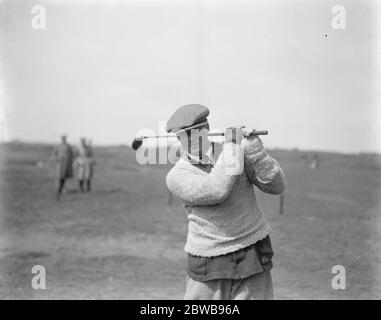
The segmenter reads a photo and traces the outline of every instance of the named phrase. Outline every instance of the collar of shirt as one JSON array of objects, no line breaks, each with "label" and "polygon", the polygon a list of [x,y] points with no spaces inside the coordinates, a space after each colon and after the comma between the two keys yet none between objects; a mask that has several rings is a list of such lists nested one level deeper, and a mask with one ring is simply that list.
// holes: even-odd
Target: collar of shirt
[{"label": "collar of shirt", "polygon": [[192,163],[201,164],[209,164],[214,165],[215,163],[213,155],[213,151],[212,144],[210,144],[210,146],[208,150],[200,160],[200,158],[186,152],[186,154],[188,158]]}]

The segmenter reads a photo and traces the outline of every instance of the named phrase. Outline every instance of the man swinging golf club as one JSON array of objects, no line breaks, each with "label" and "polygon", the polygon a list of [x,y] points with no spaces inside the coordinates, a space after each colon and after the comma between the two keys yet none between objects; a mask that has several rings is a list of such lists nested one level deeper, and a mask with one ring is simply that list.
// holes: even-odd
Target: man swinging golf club
[{"label": "man swinging golf club", "polygon": [[210,109],[201,105],[194,104],[180,107],[167,122],[167,133],[176,133],[185,152],[183,156],[170,171],[165,180],[170,191],[183,202],[189,223],[185,250],[188,254],[187,278],[185,299],[273,299],[271,272],[273,253],[269,236],[271,229],[257,203],[253,185],[265,193],[276,194],[282,193],[285,187],[285,176],[278,163],[265,151],[261,141],[256,135],[249,136],[250,130],[239,128],[230,128],[225,130],[225,142],[223,146],[211,143],[208,139],[209,125],[207,119]]}]

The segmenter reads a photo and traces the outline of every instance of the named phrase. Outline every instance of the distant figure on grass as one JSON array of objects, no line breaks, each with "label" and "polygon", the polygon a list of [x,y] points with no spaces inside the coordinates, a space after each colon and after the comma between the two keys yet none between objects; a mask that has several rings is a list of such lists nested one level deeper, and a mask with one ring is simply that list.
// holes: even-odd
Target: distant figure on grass
[{"label": "distant figure on grass", "polygon": [[300,158],[303,163],[305,167],[310,167],[310,163],[308,162],[310,162],[309,158],[309,154],[307,153],[303,153],[300,157]]},{"label": "distant figure on grass", "polygon": [[57,185],[56,200],[60,200],[61,193],[62,194],[66,179],[73,177],[73,165],[74,153],[72,147],[67,143],[67,139],[65,135],[62,135],[60,144],[54,148],[53,155],[56,165],[56,173]]},{"label": "distant figure on grass", "polygon": [[177,110],[167,123],[167,132],[172,132],[176,134],[185,152],[183,156],[170,171],[166,178],[167,185],[170,191],[183,202],[188,219],[188,232],[185,250],[188,254],[187,278],[185,299],[216,299],[220,300],[241,299],[273,299],[273,294],[271,273],[273,252],[269,235],[272,231],[257,202],[253,186],[258,187],[261,191],[272,194],[281,194],[285,187],[285,176],[277,161],[266,152],[260,139],[254,135],[243,138],[244,133],[249,134],[252,130],[237,128],[230,128],[225,130],[225,141],[223,145],[210,143],[208,139],[209,124],[207,120],[209,109],[201,105],[186,105]]},{"label": "distant figure on grass", "polygon": [[311,169],[315,170],[319,169],[320,163],[319,156],[318,154],[314,154],[311,164]]},{"label": "distant figure on grass", "polygon": [[92,148],[90,143],[86,143],[86,141],[83,137],[80,141],[80,145],[76,151],[75,165],[79,187],[81,192],[85,191],[85,186],[87,192],[91,191],[91,182],[93,174],[93,169],[95,161],[94,161]]}]

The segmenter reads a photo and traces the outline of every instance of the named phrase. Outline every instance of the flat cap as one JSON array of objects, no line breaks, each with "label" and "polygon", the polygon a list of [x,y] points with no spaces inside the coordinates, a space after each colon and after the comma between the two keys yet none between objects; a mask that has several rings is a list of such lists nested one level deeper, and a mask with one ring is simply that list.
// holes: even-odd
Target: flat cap
[{"label": "flat cap", "polygon": [[188,104],[190,105],[185,105],[176,110],[174,114],[170,118],[167,123],[166,128],[167,133],[178,131],[182,129],[193,126],[206,121],[209,114],[209,109],[205,106],[198,104]]}]

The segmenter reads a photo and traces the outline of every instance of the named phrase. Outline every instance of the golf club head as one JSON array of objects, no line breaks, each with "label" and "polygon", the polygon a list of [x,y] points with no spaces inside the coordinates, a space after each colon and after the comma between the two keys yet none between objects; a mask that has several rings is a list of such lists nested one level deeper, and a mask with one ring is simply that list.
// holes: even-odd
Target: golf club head
[{"label": "golf club head", "polygon": [[141,140],[134,139],[132,143],[132,147],[134,151],[135,149],[135,151],[139,149],[143,143],[143,141]]}]

